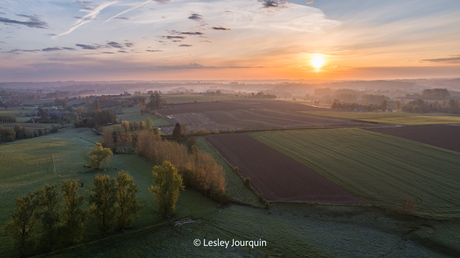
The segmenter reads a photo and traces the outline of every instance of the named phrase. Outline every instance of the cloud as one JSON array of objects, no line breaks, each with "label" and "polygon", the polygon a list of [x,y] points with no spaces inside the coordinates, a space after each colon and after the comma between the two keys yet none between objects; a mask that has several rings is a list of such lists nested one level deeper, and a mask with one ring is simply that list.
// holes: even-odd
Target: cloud
[{"label": "cloud", "polygon": [[220,30],[224,31],[231,30],[229,28],[219,27],[212,27],[213,30]]},{"label": "cloud", "polygon": [[63,49],[59,47],[50,47],[42,49],[42,51],[46,52],[55,51],[59,51]]},{"label": "cloud", "polygon": [[163,36],[164,38],[171,39],[184,39],[187,37],[181,36]]},{"label": "cloud", "polygon": [[170,0],[154,0],[155,2],[163,4],[166,4],[170,2]]},{"label": "cloud", "polygon": [[128,42],[124,44],[126,47],[133,47],[134,45],[134,43]]},{"label": "cloud", "polygon": [[25,15],[21,14],[17,14],[17,16],[22,17],[28,18],[28,20],[26,21],[13,20],[11,19],[0,17],[0,23],[11,25],[17,24],[18,25],[23,25],[32,28],[47,28],[48,26],[48,24],[46,22],[42,21],[36,16]]},{"label": "cloud", "polygon": [[186,44],[180,44],[179,47],[191,47],[194,45]]},{"label": "cloud", "polygon": [[200,32],[182,32],[179,34],[184,35],[196,35],[201,36],[199,35],[204,35],[204,33]]},{"label": "cloud", "polygon": [[29,53],[34,53],[42,51],[38,49],[31,50],[21,49],[14,49],[6,52],[7,53],[18,54],[22,52]]},{"label": "cloud", "polygon": [[164,52],[161,50],[146,50],[146,52]]},{"label": "cloud", "polygon": [[309,0],[308,2],[307,0],[307,4],[309,4],[313,3],[313,0]]},{"label": "cloud", "polygon": [[444,63],[460,63],[460,55],[456,55],[448,58],[444,58],[426,59],[421,60],[427,62]]},{"label": "cloud", "polygon": [[101,52],[104,54],[116,54],[113,52]]},{"label": "cloud", "polygon": [[107,19],[105,22],[107,22],[114,18],[115,18],[126,13],[139,8],[151,2],[152,2],[152,0],[148,0],[144,2],[136,5],[117,14]]},{"label": "cloud", "polygon": [[194,13],[195,14],[193,14],[187,18],[193,20],[198,21],[203,19],[202,15]]},{"label": "cloud", "polygon": [[121,53],[129,53],[127,51],[121,50],[117,52]]},{"label": "cloud", "polygon": [[[206,69],[238,69],[249,68],[253,68],[253,67],[233,66],[224,66],[220,67],[212,66],[205,66],[201,64],[195,63],[188,63],[190,64],[182,65],[174,65],[154,66],[149,67],[154,70],[187,70]],[[255,67],[258,68],[262,68],[260,67]]]},{"label": "cloud", "polygon": [[267,8],[272,7],[279,7],[281,5],[286,3],[286,1],[284,0],[259,0],[257,1],[262,2],[263,6]]},{"label": "cloud", "polygon": [[114,48],[121,48],[125,47],[121,44],[117,42],[115,42],[113,41],[106,44]]},{"label": "cloud", "polygon": [[169,33],[175,35],[195,35],[200,36],[205,34],[201,32],[185,32],[173,30],[168,30]]},{"label": "cloud", "polygon": [[98,6],[92,11],[88,13],[88,14],[77,20],[77,23],[76,21],[75,26],[71,27],[68,31],[62,33],[56,36],[53,36],[52,39],[55,39],[61,36],[69,34],[81,26],[94,20],[101,11],[111,5],[116,3],[116,1],[111,1],[113,2],[107,2],[103,3]]},{"label": "cloud", "polygon": [[76,46],[81,47],[83,49],[95,50],[101,48],[101,46],[97,45],[92,45],[80,44],[76,44]]}]

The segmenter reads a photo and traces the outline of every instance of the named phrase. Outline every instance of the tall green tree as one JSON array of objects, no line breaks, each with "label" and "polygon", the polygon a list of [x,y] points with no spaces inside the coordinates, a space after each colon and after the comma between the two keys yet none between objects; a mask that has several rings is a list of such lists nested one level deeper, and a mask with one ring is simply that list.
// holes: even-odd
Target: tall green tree
[{"label": "tall green tree", "polygon": [[148,117],[145,121],[146,127],[145,129],[147,130],[151,130],[153,126],[153,122],[151,118]]},{"label": "tall green tree", "polygon": [[100,233],[105,236],[105,235],[113,230],[116,224],[116,215],[117,211],[115,207],[117,200],[117,191],[116,180],[111,178],[107,175],[102,175],[98,174],[93,177],[93,188],[91,189],[90,202],[91,205],[90,208],[91,215],[95,222],[97,226]]},{"label": "tall green tree", "polygon": [[180,190],[184,190],[183,180],[180,174],[178,174],[177,170],[169,161],[164,161],[161,166],[155,166],[153,169],[153,173],[154,181],[156,185],[149,188],[149,191],[153,194],[155,194],[155,201],[158,207],[159,212],[163,217],[167,217],[174,214],[175,210],[175,206],[178,198],[180,194]]},{"label": "tall green tree", "polygon": [[139,203],[136,195],[138,191],[138,186],[134,182],[134,178],[126,172],[122,171],[117,173],[117,201],[118,205],[117,210],[117,227],[123,231],[127,228],[131,226],[133,219],[137,217],[138,213],[142,208],[142,207]]},{"label": "tall green tree", "polygon": [[39,212],[43,227],[40,246],[46,250],[50,250],[57,245],[59,224],[60,218],[60,214],[59,210],[61,201],[60,195],[56,184],[50,185],[46,184],[39,189],[38,192],[39,208],[40,206]]},{"label": "tall green tree", "polygon": [[21,196],[16,198],[16,211],[12,214],[12,218],[7,224],[5,228],[7,231],[8,235],[12,241],[16,250],[22,255],[27,255],[32,253],[34,248],[35,242],[34,228],[38,219],[38,217],[36,213],[39,202],[37,196],[37,192],[31,192],[25,196]]},{"label": "tall green tree", "polygon": [[91,148],[90,152],[88,155],[91,160],[90,165],[91,169],[97,170],[101,170],[102,168],[102,161],[106,164],[108,164],[113,153],[109,148],[104,148],[101,143],[96,143],[95,147]]},{"label": "tall green tree", "polygon": [[78,195],[78,182],[75,180],[68,179],[70,180],[63,180],[61,183],[61,189],[64,200],[64,207],[62,213],[62,232],[63,240],[72,244],[80,242],[83,238],[84,224],[86,213],[82,208],[84,201],[84,197]]}]

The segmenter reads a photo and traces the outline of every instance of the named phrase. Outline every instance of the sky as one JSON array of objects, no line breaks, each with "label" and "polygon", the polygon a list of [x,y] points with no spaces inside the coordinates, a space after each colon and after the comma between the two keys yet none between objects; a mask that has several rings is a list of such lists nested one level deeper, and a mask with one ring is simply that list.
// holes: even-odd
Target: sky
[{"label": "sky", "polygon": [[[284,79],[288,80],[331,79],[387,79],[460,77],[460,0],[423,1],[419,0],[309,0],[107,0],[0,0],[0,82],[25,81],[158,80],[219,80]],[[319,55],[324,59],[324,65],[318,69],[312,66],[311,59]]]}]

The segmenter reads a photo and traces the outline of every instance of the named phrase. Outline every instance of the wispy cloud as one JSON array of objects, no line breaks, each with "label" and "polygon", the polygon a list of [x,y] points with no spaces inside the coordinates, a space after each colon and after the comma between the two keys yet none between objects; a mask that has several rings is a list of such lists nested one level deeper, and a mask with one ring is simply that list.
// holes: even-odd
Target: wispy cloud
[{"label": "wispy cloud", "polygon": [[[77,21],[74,26],[67,31],[56,36],[53,36],[52,39],[55,39],[61,36],[69,34],[81,26],[94,20],[101,11],[111,5],[116,3],[116,1],[111,1],[113,2],[106,2],[98,6],[93,10],[88,12],[89,13],[78,20]],[[89,10],[83,9],[80,11],[87,11]]]},{"label": "wispy cloud", "polygon": [[199,14],[193,13],[195,14],[193,14],[187,18],[189,19],[198,21],[203,19],[203,16]]},{"label": "wispy cloud", "polygon": [[212,27],[213,30],[220,30],[224,31],[231,30],[229,28],[219,27]]},{"label": "wispy cloud", "polygon": [[152,0],[148,0],[146,1],[138,4],[117,14],[107,19],[105,22],[107,22],[113,19],[118,17],[119,16],[131,11],[139,8],[151,2],[152,2]]},{"label": "wispy cloud", "polygon": [[[207,69],[239,69],[248,68],[252,68],[254,67],[238,66],[207,66],[197,63],[188,63],[190,64],[180,65],[169,65],[151,66],[150,68],[154,70],[163,70],[161,71],[168,70],[186,70]],[[254,68],[258,68],[260,67],[256,67]]]},{"label": "wispy cloud", "polygon": [[37,16],[33,15],[27,15],[19,14],[16,16],[28,18],[28,20],[26,21],[22,21],[16,20],[0,17],[0,23],[3,23],[9,25],[23,25],[32,28],[47,28],[48,26],[49,25],[45,22],[40,20]]},{"label": "wispy cloud", "polygon": [[180,44],[179,47],[191,47],[194,45],[186,44]]},{"label": "wispy cloud", "polygon": [[63,49],[59,47],[50,47],[42,49],[42,51],[46,52],[55,51],[59,51]]},{"label": "wispy cloud", "polygon": [[460,55],[456,55],[451,57],[446,58],[442,58],[428,59],[423,59],[422,61],[428,62],[443,63],[456,63],[454,64],[460,63]]},{"label": "wispy cloud", "polygon": [[80,44],[76,44],[76,46],[81,47],[83,49],[91,50],[95,50],[100,48],[103,46],[97,45],[92,45]]}]

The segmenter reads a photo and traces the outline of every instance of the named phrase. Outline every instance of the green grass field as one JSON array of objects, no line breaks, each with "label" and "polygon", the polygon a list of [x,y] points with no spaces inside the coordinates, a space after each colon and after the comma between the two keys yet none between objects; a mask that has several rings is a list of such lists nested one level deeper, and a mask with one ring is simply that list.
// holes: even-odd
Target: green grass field
[{"label": "green grass field", "polygon": [[415,202],[417,207],[410,211],[425,217],[444,218],[460,218],[460,210],[460,153],[447,150],[400,138],[358,129],[332,129],[325,130],[280,131],[276,132],[250,133],[254,138],[291,157],[306,165],[370,204],[394,210],[404,211],[403,206],[409,202]]},{"label": "green grass field", "polygon": [[302,113],[325,116],[350,119],[364,121],[369,122],[384,123],[404,125],[420,125],[439,124],[443,124],[460,123],[460,116],[452,116],[435,114],[431,114],[421,115],[412,113],[378,112],[353,112],[331,111],[302,111]]},{"label": "green grass field", "polygon": [[[404,237],[408,240],[403,242],[401,236],[410,231],[421,223],[430,223],[419,219],[393,218],[367,207],[321,206],[298,204],[272,204],[270,210],[234,205],[222,207],[193,190],[187,189],[181,193],[176,208],[176,216],[169,220],[162,220],[156,212],[152,196],[147,189],[152,183],[152,164],[134,154],[114,155],[104,173],[114,177],[119,170],[129,171],[139,187],[138,199],[144,207],[135,223],[135,228],[122,234],[114,234],[102,239],[89,235],[83,243],[59,250],[45,256],[66,257],[186,257],[278,257],[313,256],[317,257],[346,256],[354,257],[363,256],[424,256],[435,257],[440,254],[435,250],[443,250],[431,242],[430,238],[422,245],[418,242],[420,238],[435,236],[443,241],[448,237],[454,247],[458,238],[451,238],[452,234],[442,234],[425,229],[418,231],[419,235]],[[12,257],[12,248],[3,228],[15,206],[14,198],[36,189],[46,183],[58,183],[63,179],[72,178],[84,183],[84,187],[80,189],[80,194],[88,197],[92,178],[95,173],[84,167],[89,149],[98,141],[99,137],[86,128],[67,128],[56,134],[0,145],[0,231],[0,257]],[[261,239],[267,241],[267,246],[253,249],[246,247],[225,249],[217,247],[194,247],[193,239],[201,239],[214,240],[218,238],[225,240],[256,240]],[[238,198],[249,194],[238,176],[234,173],[231,178],[227,175],[227,181],[229,192]],[[198,219],[198,222],[175,227],[171,222],[184,218]],[[198,140],[198,145],[212,155],[212,151],[204,140]],[[457,224],[439,224],[433,224],[438,228],[460,228]],[[453,254],[460,254],[457,249]],[[433,250],[423,245],[430,246]]]},{"label": "green grass field", "polygon": [[145,121],[148,117],[151,119],[152,119],[154,127],[165,126],[170,125],[170,123],[166,120],[155,115],[151,114],[130,113],[129,113],[125,114],[117,115],[118,118],[122,120],[125,120],[129,122],[134,122],[134,121],[138,122],[141,121]]}]

